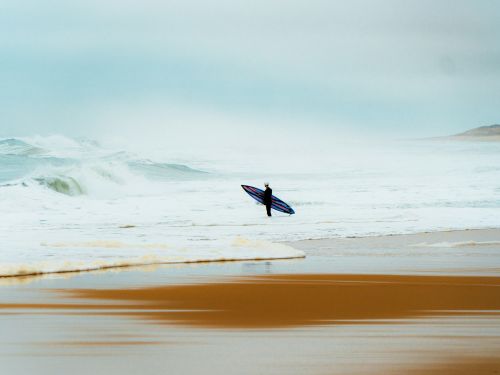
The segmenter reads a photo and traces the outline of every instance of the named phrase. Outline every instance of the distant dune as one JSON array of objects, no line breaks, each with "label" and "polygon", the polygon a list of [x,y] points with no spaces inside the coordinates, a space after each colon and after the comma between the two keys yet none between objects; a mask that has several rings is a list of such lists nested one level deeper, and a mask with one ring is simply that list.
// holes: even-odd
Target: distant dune
[{"label": "distant dune", "polygon": [[454,135],[446,137],[445,138],[456,140],[473,141],[487,141],[500,142],[500,124],[494,124],[496,125],[484,126],[476,128]]}]

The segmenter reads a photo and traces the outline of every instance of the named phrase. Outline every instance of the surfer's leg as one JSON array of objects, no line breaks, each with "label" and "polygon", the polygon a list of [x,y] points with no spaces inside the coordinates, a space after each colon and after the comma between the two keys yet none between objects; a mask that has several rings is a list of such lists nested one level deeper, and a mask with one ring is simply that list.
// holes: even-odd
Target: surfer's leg
[{"label": "surfer's leg", "polygon": [[271,205],[269,204],[266,205],[267,216],[272,216],[271,211]]}]

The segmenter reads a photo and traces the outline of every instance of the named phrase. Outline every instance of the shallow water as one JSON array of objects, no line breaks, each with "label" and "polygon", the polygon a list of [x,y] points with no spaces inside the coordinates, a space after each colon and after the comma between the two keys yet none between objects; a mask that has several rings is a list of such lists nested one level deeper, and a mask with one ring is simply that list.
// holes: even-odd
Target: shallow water
[{"label": "shallow water", "polygon": [[[355,142],[302,149],[285,145],[281,149],[250,153],[241,149],[207,150],[123,149],[91,141],[52,136],[0,140],[0,208],[1,274],[10,274],[105,267],[114,265],[221,259],[284,257],[301,255],[292,249],[279,248],[271,254],[269,241],[287,241],[300,239],[376,235],[391,233],[411,233],[429,230],[493,227],[500,225],[500,187],[500,144],[415,141],[387,142],[380,144]],[[275,194],[292,205],[298,214],[289,216],[277,213],[272,219],[265,218],[265,211],[239,188],[242,183],[260,186],[264,181],[270,181]]]}]

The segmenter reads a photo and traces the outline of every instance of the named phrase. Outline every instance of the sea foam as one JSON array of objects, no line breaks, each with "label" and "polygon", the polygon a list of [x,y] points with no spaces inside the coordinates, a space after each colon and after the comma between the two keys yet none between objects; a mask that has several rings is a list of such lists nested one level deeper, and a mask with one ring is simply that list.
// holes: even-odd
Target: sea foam
[{"label": "sea foam", "polygon": [[[500,227],[500,192],[497,182],[500,178],[500,145],[427,142],[399,142],[382,144],[338,144],[323,148],[305,148],[299,152],[282,144],[279,150],[257,152],[237,146],[216,150],[189,149],[180,144],[177,150],[163,147],[138,149],[133,139],[124,148],[110,147],[103,142],[59,136],[37,137],[0,139],[0,244],[0,265],[5,275],[47,272],[62,272],[140,264],[247,259],[268,259],[304,256],[290,248],[282,248],[278,242],[315,238],[378,235],[455,229]],[[241,183],[260,187],[264,181],[270,181],[275,194],[295,208],[296,215],[273,214],[269,219],[263,207],[252,200],[241,188]],[[442,246],[491,246],[480,244],[425,244],[431,248]]]},{"label": "sea foam", "polygon": [[[118,241],[95,241],[79,243],[42,243],[46,254],[37,254],[36,258],[49,259],[22,263],[2,262],[0,266],[0,277],[20,276],[87,271],[136,266],[159,264],[194,263],[230,261],[284,259],[302,258],[306,255],[301,251],[286,245],[264,241],[254,241],[240,237],[235,239],[229,246],[222,243],[218,248],[206,249],[200,248],[196,249],[174,248],[165,244],[129,244]],[[77,254],[71,253],[75,248],[80,250]],[[54,253],[53,249],[65,249]],[[112,254],[107,250],[113,249]]]}]

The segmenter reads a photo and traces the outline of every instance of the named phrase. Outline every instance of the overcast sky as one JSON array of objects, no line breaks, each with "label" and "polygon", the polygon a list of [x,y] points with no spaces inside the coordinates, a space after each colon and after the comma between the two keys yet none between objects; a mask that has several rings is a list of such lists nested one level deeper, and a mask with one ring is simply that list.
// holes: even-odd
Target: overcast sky
[{"label": "overcast sky", "polygon": [[177,0],[70,0],[0,0],[0,136],[59,133],[69,135],[115,134],[120,131],[148,133],[194,131],[207,135],[207,129],[228,133],[266,127],[294,132],[392,133],[398,136],[421,136],[453,133],[477,126],[500,123],[500,0],[384,0],[347,1],[321,0]]}]

